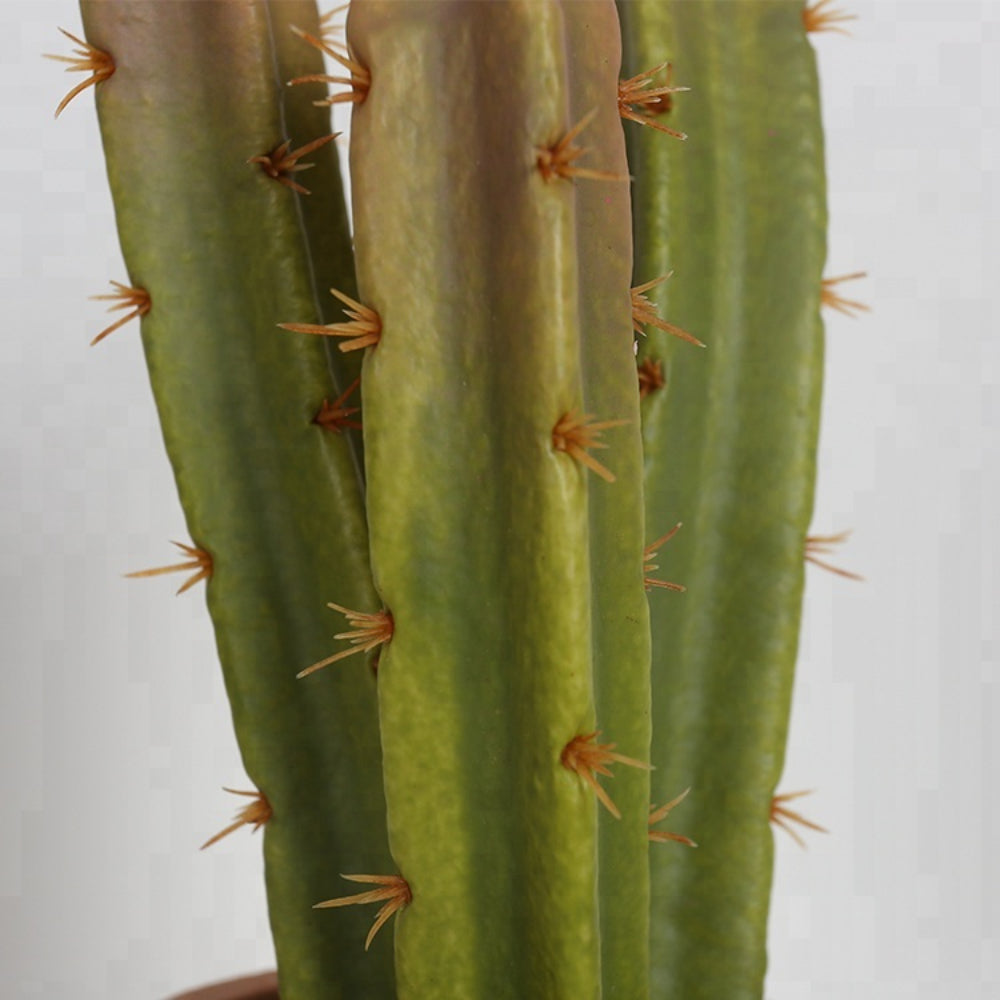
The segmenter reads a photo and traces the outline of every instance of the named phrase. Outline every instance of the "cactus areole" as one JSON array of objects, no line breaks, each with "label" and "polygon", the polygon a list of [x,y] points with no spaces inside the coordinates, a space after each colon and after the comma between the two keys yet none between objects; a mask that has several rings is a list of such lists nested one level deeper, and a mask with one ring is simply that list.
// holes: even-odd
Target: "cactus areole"
[{"label": "cactus areole", "polygon": [[[825,218],[816,82],[799,1],[613,0],[359,0],[322,18],[309,0],[164,2],[81,0],[86,39],[75,58],[95,93],[127,273],[109,298],[125,311],[94,343],[139,319],[151,382],[192,543],[177,543],[187,561],[132,576],[187,571],[183,592],[204,582],[239,745],[250,782],[236,819],[204,846],[244,826],[260,829],[282,1000],[719,1000],[761,996],[770,863],[769,810],[782,759],[812,490],[821,351],[818,315]],[[349,235],[329,106],[350,105],[353,235]]]}]

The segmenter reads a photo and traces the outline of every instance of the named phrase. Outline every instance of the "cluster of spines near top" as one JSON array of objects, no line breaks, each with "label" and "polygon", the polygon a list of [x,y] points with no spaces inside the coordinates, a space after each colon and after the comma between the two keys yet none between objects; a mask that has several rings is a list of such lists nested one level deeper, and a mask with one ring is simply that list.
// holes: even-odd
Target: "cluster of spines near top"
[{"label": "cluster of spines near top", "polygon": [[[674,95],[688,89],[672,83],[669,63],[665,63],[620,83],[618,100],[621,117],[681,139],[686,137],[660,120],[670,111]],[[615,743],[598,743],[599,731],[576,735],[564,747],[559,762],[585,780],[611,814],[618,816],[617,807],[596,779],[614,762],[642,768],[650,765],[615,752]],[[625,422],[617,420],[595,420],[591,415],[568,410],[550,431],[552,449],[565,453],[610,482],[615,475],[591,454],[592,449],[605,447],[599,433]],[[339,290],[330,290],[345,306],[348,321],[328,324],[279,323],[284,330],[340,338],[340,351],[376,349],[382,332],[379,314]],[[582,166],[575,162],[588,151],[574,143],[588,125],[589,115],[568,129],[557,143],[536,149],[537,170],[546,181],[628,180],[615,174]],[[317,104],[363,103],[373,75],[325,32],[320,38],[300,31],[299,36],[334,60],[347,75],[322,74],[297,78],[288,83],[326,82],[348,88]],[[331,602],[329,607],[344,614],[352,628],[334,638],[348,641],[349,647],[300,671],[300,678],[353,654],[371,652],[392,639],[394,622],[387,608],[373,613],[357,612]],[[378,886],[361,894],[317,903],[317,907],[336,907],[354,903],[383,902],[365,944],[394,913],[411,901],[410,888],[400,875],[344,875],[346,879]],[[269,177],[300,195],[311,193],[293,177],[311,165],[302,158],[337,137],[330,133],[291,151],[290,141],[246,159]],[[68,69],[89,74],[59,102],[56,115],[82,90],[109,78],[115,71],[113,56],[64,31],[79,47],[72,56],[52,56],[68,63]],[[131,320],[146,316],[153,306],[149,291],[113,281],[114,292],[93,298],[112,302],[111,310],[126,312],[92,339],[94,345]],[[639,334],[648,323],[695,346],[706,346],[692,334],[662,319],[644,294],[671,276],[665,275],[632,288],[633,324]],[[192,573],[177,593],[212,575],[212,556],[196,546],[175,542],[187,558],[180,563],[127,575],[141,577],[183,570]],[[361,427],[347,401],[359,383],[355,380],[332,404],[326,399],[313,422],[332,431]],[[205,847],[244,824],[257,829],[271,818],[271,808],[263,792],[235,792],[253,799],[230,826],[206,842]],[[845,31],[841,25],[850,17],[829,8],[830,0],[821,0],[803,10],[803,21],[808,31]],[[823,830],[785,805],[803,792],[776,794],[771,806],[771,819],[798,839],[788,821]],[[817,559],[847,535],[841,534],[808,536],[804,543],[804,558],[844,576],[857,576]],[[823,280],[822,302],[850,315],[868,307],[840,296],[835,288],[840,282],[864,276],[861,272]],[[647,358],[638,367],[638,391],[642,398],[665,387],[661,363]],[[680,528],[680,523],[644,550],[646,589],[657,587],[682,591],[684,586],[653,578],[655,552]],[[662,807],[651,806],[650,825],[659,822],[688,794],[686,790]],[[684,835],[650,829],[649,841],[673,840],[694,846]],[[323,21],[325,29],[332,27],[329,15]],[[665,77],[662,85],[654,85],[657,76]]]}]

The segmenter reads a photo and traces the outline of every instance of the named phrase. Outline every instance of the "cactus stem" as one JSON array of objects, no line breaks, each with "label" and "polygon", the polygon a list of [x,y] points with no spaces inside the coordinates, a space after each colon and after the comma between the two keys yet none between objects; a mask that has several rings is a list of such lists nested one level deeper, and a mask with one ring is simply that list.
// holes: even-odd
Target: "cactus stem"
[{"label": "cactus stem", "polygon": [[365,941],[366,952],[378,931],[392,915],[406,906],[412,901],[412,893],[406,880],[397,875],[367,875],[357,874],[351,875],[341,874],[342,878],[354,882],[380,885],[380,888],[347,897],[340,897],[315,904],[313,908],[330,908],[379,902],[384,902],[375,919]]},{"label": "cactus stem", "polygon": [[870,307],[866,304],[841,297],[833,286],[845,281],[859,279],[867,276],[867,272],[855,272],[850,274],[829,278],[821,279],[821,304],[834,309],[854,318],[860,311],[870,311]]},{"label": "cactus stem", "polygon": [[211,555],[199,548],[174,541],[171,543],[191,558],[184,562],[125,574],[125,578],[147,578],[175,572],[194,571],[192,575],[184,582],[176,592],[177,596],[188,590],[202,580],[210,578],[213,572],[213,560]]},{"label": "cactus stem", "polygon": [[614,474],[585,450],[589,448],[606,448],[607,444],[596,439],[602,430],[627,424],[627,419],[593,422],[591,415],[585,414],[577,416],[574,411],[569,411],[560,418],[552,432],[552,443],[555,450],[562,451],[589,468],[608,482],[615,482]]},{"label": "cactus stem", "polygon": [[832,554],[834,547],[846,541],[850,534],[850,530],[828,535],[807,535],[804,544],[804,559],[828,571],[853,580],[863,581],[864,577],[858,574],[832,565],[818,558],[817,555],[827,555]]},{"label": "cactus stem", "polygon": [[341,133],[333,133],[317,139],[289,153],[291,141],[286,141],[269,153],[248,158],[247,163],[259,164],[265,174],[285,186],[303,195],[310,195],[310,191],[290,178],[289,174],[312,168],[315,164],[297,162],[304,156],[316,150],[337,137]]},{"label": "cactus stem", "polygon": [[850,32],[839,25],[844,22],[857,19],[857,15],[848,14],[830,7],[834,0],[818,0],[818,2],[804,7],[802,11],[802,20],[806,31],[811,33],[820,32],[835,32],[849,36]]},{"label": "cactus stem", "polygon": [[353,415],[360,412],[360,407],[349,407],[344,404],[360,383],[359,375],[341,395],[336,398],[332,404],[325,398],[320,410],[313,419],[313,423],[329,431],[339,433],[346,428],[361,429],[361,422],[348,419]]},{"label": "cactus stem", "polygon": [[[690,791],[688,788],[661,807],[657,808],[653,805],[650,806],[650,813],[648,822],[650,827],[666,818],[674,808],[684,800]],[[681,843],[691,847],[697,847],[697,843],[685,836],[669,831],[655,830],[649,829],[648,838],[652,842],[661,843],[671,841]]]},{"label": "cactus stem", "polygon": [[144,317],[151,309],[151,300],[149,294],[145,289],[128,286],[113,280],[109,283],[116,288],[115,292],[109,294],[90,296],[91,301],[113,301],[117,303],[109,307],[108,312],[129,309],[133,310],[104,329],[90,342],[90,346],[94,346],[106,337],[136,317]]},{"label": "cactus stem", "polygon": [[[671,85],[672,67],[669,62],[664,62],[650,70],[625,80],[618,81],[618,106],[621,117],[640,124],[648,126],[682,140],[688,139],[686,133],[672,129],[656,121],[651,115],[667,114],[672,108],[671,94],[688,91],[689,87]],[[666,69],[667,85],[649,90],[646,89],[656,75]]]},{"label": "cactus stem", "polygon": [[201,851],[209,847],[244,825],[253,825],[253,833],[272,818],[273,812],[269,801],[259,790],[247,791],[224,788],[223,790],[236,795],[252,797],[253,801],[237,812],[237,820],[201,845]]},{"label": "cactus stem", "polygon": [[598,783],[596,775],[613,776],[609,766],[613,761],[646,770],[652,770],[651,765],[633,758],[614,752],[615,743],[600,744],[595,741],[600,734],[600,730],[584,735],[577,735],[565,746],[560,755],[560,761],[564,767],[578,774],[593,790],[600,801],[617,820],[621,818],[620,812],[608,794]]},{"label": "cactus stem", "polygon": [[645,589],[648,591],[654,587],[658,587],[678,592],[685,592],[687,588],[682,585],[653,578],[649,575],[658,569],[658,565],[652,562],[661,546],[670,540],[682,526],[682,522],[678,522],[672,529],[644,549],[644,565],[643,569]]},{"label": "cactus stem", "polygon": [[650,325],[699,347],[705,348],[705,344],[683,329],[660,318],[657,312],[655,305],[651,303],[644,293],[649,290],[660,285],[671,277],[673,271],[658,278],[631,289],[633,328],[641,335],[645,335],[643,325]]},{"label": "cactus stem", "polygon": [[69,63],[66,72],[90,72],[90,76],[70,90],[60,102],[56,110],[55,115],[56,119],[69,103],[86,88],[104,80],[113,75],[115,68],[113,57],[108,53],[99,49],[85,41],[78,38],[60,27],[60,32],[80,46],[72,56],[53,54],[45,54],[46,58]]},{"label": "cactus stem", "polygon": [[548,182],[554,179],[566,179],[581,178],[611,181],[629,181],[627,176],[605,171],[574,166],[573,161],[588,152],[588,148],[572,146],[572,142],[595,117],[598,109],[593,109],[552,146],[537,148],[536,164],[544,180]]},{"label": "cactus stem", "polygon": [[653,392],[663,388],[666,383],[661,360],[646,358],[637,367],[640,400],[644,398]]},{"label": "cactus stem", "polygon": [[290,331],[318,335],[347,337],[352,338],[338,345],[343,352],[360,349],[377,344],[381,335],[381,320],[376,312],[337,290],[330,288],[331,293],[349,307],[343,311],[351,318],[349,322],[325,325],[311,324],[277,324],[282,328]]},{"label": "cactus stem", "polygon": [[354,630],[335,634],[334,639],[349,639],[352,646],[314,664],[298,673],[297,678],[302,678],[328,665],[352,655],[369,651],[391,640],[394,628],[394,622],[390,613],[384,610],[374,613],[366,613],[354,611],[330,602],[327,606],[344,614]]},{"label": "cactus stem", "polygon": [[827,829],[807,819],[797,812],[786,807],[785,802],[810,794],[812,790],[804,790],[790,793],[777,794],[772,797],[770,809],[770,821],[781,828],[793,838],[803,849],[807,846],[802,838],[790,824],[796,823],[822,833],[829,833]]},{"label": "cactus stem", "polygon": [[366,98],[371,85],[371,75],[368,69],[353,59],[336,51],[324,38],[318,38],[292,25],[291,30],[309,44],[328,55],[348,71],[350,75],[346,77],[336,77],[323,74],[313,74],[295,78],[287,82],[289,86],[309,82],[322,82],[345,85],[351,88],[348,92],[329,96],[324,100],[312,102],[317,106],[331,105],[337,103],[362,103]]}]

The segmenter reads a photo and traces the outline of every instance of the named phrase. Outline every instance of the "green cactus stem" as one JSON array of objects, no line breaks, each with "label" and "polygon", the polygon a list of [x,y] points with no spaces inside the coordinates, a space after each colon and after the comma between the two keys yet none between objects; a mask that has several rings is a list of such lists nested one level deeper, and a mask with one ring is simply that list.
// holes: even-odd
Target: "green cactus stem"
[{"label": "green cactus stem", "polygon": [[[641,457],[630,316],[630,221],[624,141],[617,113],[618,33],[613,3],[396,3],[359,0],[347,16],[351,59],[370,73],[370,88],[353,112],[351,161],[359,299],[380,317],[381,338],[366,350],[364,427],[372,565],[379,596],[395,625],[379,663],[379,704],[393,868],[413,897],[394,919],[399,996],[405,1000],[484,997],[548,1000],[646,996],[648,749],[648,623],[642,576]],[[617,820],[599,803],[595,782],[622,815]],[[330,683],[330,669],[303,684]]]},{"label": "green cactus stem", "polygon": [[327,109],[313,107],[318,85],[287,86],[287,80],[321,71],[320,55],[290,29],[319,30],[315,6],[307,2],[196,3],[83,2],[87,42],[113,59],[114,72],[96,84],[98,111],[130,288],[146,289],[150,299],[141,330],[152,386],[194,549],[212,559],[207,594],[245,770],[273,812],[264,827],[265,870],[283,999],[394,996],[390,941],[375,941],[370,962],[355,960],[368,923],[361,912],[333,921],[311,907],[342,870],[377,870],[391,863],[387,850],[374,675],[360,662],[309,688],[294,675],[333,648],[334,619],[322,606],[333,598],[361,607],[375,601],[368,569],[359,436],[353,429],[314,423],[326,400],[343,409],[359,361],[331,348],[326,339],[295,336],[276,328],[279,322],[328,322],[338,305],[326,291],[333,286],[353,293],[351,254]]},{"label": "green cactus stem", "polygon": [[[699,843],[698,851],[652,849],[652,996],[668,1000],[760,998],[766,963],[765,937],[772,864],[771,802],[782,768],[803,585],[803,545],[812,509],[822,365],[822,329],[819,312],[826,220],[822,137],[815,60],[806,36],[800,0],[730,3],[717,0],[628,0],[620,5],[626,42],[625,76],[636,76],[670,59],[674,81],[691,88],[660,107],[644,106],[647,116],[689,136],[684,144],[636,123],[628,125],[636,228],[635,281],[645,281],[676,269],[673,279],[649,292],[660,313],[708,344],[703,352],[650,325],[639,345],[649,540],[682,519],[685,528],[657,555],[663,573],[687,587],[686,594],[652,593],[655,801],[665,801],[690,785],[682,825]],[[653,89],[668,82],[663,70],[651,80]]]}]

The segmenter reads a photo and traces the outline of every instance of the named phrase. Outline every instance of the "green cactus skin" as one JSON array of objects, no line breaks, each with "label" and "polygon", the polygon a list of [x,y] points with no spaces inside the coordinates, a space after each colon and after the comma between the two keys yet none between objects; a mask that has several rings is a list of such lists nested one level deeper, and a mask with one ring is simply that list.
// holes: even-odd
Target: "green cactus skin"
[{"label": "green cactus skin", "polygon": [[662,575],[687,585],[687,594],[652,593],[655,802],[664,802],[689,785],[692,793],[669,822],[698,841],[697,851],[652,846],[652,996],[672,1000],[739,1000],[760,997],[766,962],[765,935],[773,852],[768,809],[782,768],[803,584],[803,544],[812,509],[822,365],[822,328],[819,312],[826,220],[823,150],[815,60],[801,21],[802,3],[627,0],[621,5],[628,77],[671,59],[674,81],[692,88],[676,97],[665,123],[690,134],[685,144],[638,125],[628,126],[636,229],[635,281],[646,281],[676,269],[673,279],[658,290],[660,313],[708,343],[705,352],[650,328],[639,358],[662,359],[668,385],[643,400],[648,542],[681,520],[685,527],[661,554]]},{"label": "green cactus skin", "polygon": [[[123,251],[131,282],[150,291],[153,306],[142,322],[142,337],[162,427],[192,539],[215,559],[207,594],[245,770],[274,808],[264,833],[265,870],[283,999],[394,997],[390,940],[376,941],[368,961],[357,961],[368,915],[350,912],[335,920],[312,907],[343,870],[381,870],[391,863],[386,842],[374,677],[360,658],[311,687],[296,679],[297,671],[332,651],[337,622],[323,603],[338,599],[360,607],[376,602],[368,570],[359,464],[346,437],[311,424],[323,398],[335,396],[352,376],[348,367],[332,378],[325,341],[276,329],[278,322],[316,322],[337,305],[327,293],[328,284],[350,289],[351,261],[343,208],[329,210],[341,196],[332,142],[309,157],[318,166],[301,177],[321,196],[312,204],[245,161],[291,138],[295,148],[329,132],[327,113],[312,107],[315,87],[285,87],[288,78],[322,70],[317,51],[290,35],[289,22],[317,33],[317,13],[312,3],[191,3],[83,2],[87,40],[115,57],[117,71],[97,88],[97,103]],[[303,224],[303,213],[322,211],[327,198],[327,219]],[[309,247],[324,246],[324,261],[311,263]]]},{"label": "green cactus skin", "polygon": [[[631,255],[624,141],[617,113],[618,38],[612,3],[356,2],[347,18],[351,50],[372,75],[371,93],[354,110],[351,157],[356,256],[361,300],[381,315],[383,337],[364,359],[365,439],[372,563],[376,586],[396,625],[379,665],[379,704],[391,849],[413,899],[395,921],[398,991],[403,1000],[494,998],[586,1000],[603,996],[645,997],[647,771],[618,765],[609,787],[624,815],[605,824],[591,788],[559,762],[568,741],[597,729],[624,754],[645,761],[648,748],[648,622],[641,568],[641,459],[628,293]],[[622,478],[610,484],[553,446],[552,429],[568,410],[630,423],[605,430],[602,461]],[[542,178],[536,148],[556,143],[592,107],[598,110],[577,143],[590,149],[577,165],[618,174],[621,180]],[[637,901],[624,929],[614,926],[630,900]],[[637,844],[640,857],[611,868]],[[630,961],[639,967],[613,983]]]}]

